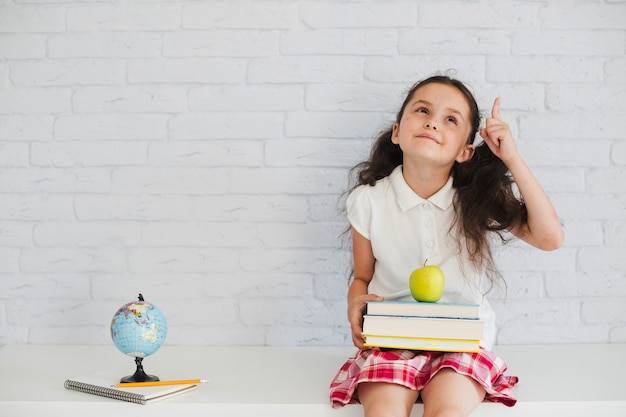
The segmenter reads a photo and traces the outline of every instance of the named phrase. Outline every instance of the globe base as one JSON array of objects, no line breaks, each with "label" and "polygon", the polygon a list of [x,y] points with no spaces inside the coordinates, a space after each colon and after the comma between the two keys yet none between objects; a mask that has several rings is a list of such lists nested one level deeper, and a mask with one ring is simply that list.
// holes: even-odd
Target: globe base
[{"label": "globe base", "polygon": [[121,378],[120,383],[142,382],[146,382],[159,381],[159,379],[157,376],[151,375],[146,374],[143,368],[142,362],[143,358],[136,357],[135,362],[137,367],[135,373],[131,375]]}]

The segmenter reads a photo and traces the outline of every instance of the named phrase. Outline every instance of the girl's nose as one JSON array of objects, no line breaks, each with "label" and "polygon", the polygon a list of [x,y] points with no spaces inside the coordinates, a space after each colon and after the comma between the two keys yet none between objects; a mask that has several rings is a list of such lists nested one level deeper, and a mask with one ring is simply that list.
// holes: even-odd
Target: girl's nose
[{"label": "girl's nose", "polygon": [[431,120],[427,121],[426,120],[425,127],[435,129],[433,130],[437,130],[437,127],[435,123]]}]

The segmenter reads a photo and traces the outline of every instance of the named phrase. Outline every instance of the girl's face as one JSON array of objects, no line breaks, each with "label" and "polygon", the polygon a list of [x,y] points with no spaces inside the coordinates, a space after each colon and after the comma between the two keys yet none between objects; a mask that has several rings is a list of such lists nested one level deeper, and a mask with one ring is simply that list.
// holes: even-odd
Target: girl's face
[{"label": "girl's face", "polygon": [[470,108],[465,97],[459,90],[452,86],[436,83],[429,83],[416,90],[404,109],[400,122],[393,125],[392,136],[392,142],[400,146],[406,162],[408,158],[422,161],[426,160],[437,165],[452,165],[454,161],[461,162],[471,158],[474,149],[473,145],[468,144],[468,137],[471,131]]}]

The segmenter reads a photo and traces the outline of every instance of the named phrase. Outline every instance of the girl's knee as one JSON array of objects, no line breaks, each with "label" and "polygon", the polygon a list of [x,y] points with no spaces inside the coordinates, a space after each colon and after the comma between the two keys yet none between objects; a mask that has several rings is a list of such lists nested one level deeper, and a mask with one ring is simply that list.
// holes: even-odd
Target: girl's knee
[{"label": "girl's knee", "polygon": [[361,383],[358,388],[358,393],[359,399],[363,406],[365,417],[409,417],[412,408],[419,394],[415,391],[400,385],[388,383]]}]

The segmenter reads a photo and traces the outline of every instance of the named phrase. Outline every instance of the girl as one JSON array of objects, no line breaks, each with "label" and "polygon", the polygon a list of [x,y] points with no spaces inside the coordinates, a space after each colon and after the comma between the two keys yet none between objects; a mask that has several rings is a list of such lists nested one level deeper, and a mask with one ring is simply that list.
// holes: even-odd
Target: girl
[{"label": "girl", "polygon": [[[387,416],[409,416],[413,405],[420,396],[424,406],[424,416],[467,416],[485,399],[511,406],[516,402],[509,391],[518,378],[504,375],[506,364],[490,350],[495,338],[495,316],[484,295],[499,277],[489,245],[493,234],[505,240],[505,231],[542,250],[554,250],[562,244],[563,236],[562,227],[552,204],[516,149],[509,127],[500,117],[500,99],[496,99],[485,127],[479,130],[480,118],[478,106],[471,92],[459,81],[446,76],[434,76],[414,85],[409,92],[392,126],[377,138],[368,161],[356,165],[357,183],[350,193],[346,202],[353,243],[354,278],[348,292],[348,314],[353,342],[359,351],[345,363],[331,383],[330,396],[333,408],[350,403],[362,403],[366,417]],[[447,281],[442,301],[466,302],[480,304],[480,314],[486,329],[479,353],[451,353],[369,348],[365,347],[361,328],[366,301],[382,299],[407,290],[409,273],[427,260],[442,267]],[[484,141],[475,147],[474,140],[478,132]],[[512,182],[517,184],[518,193],[514,192]]]}]

